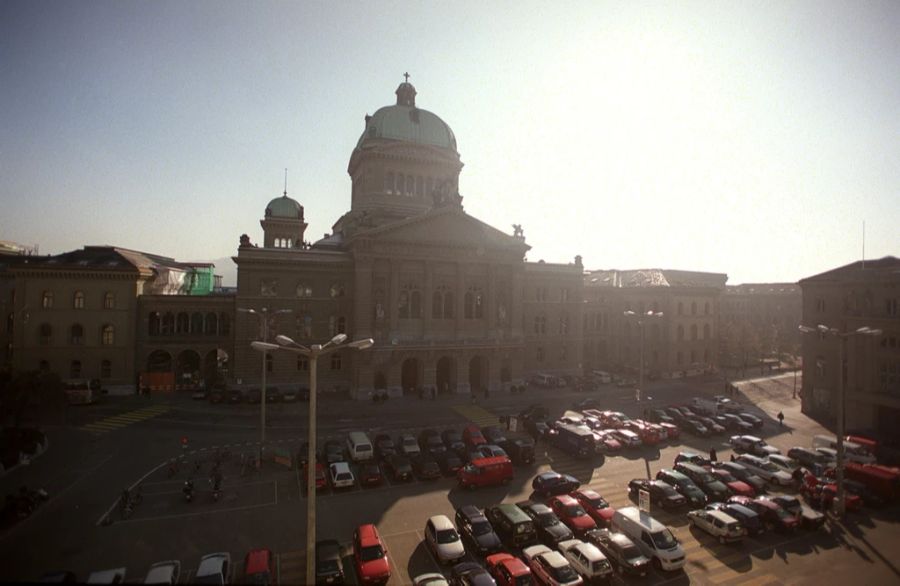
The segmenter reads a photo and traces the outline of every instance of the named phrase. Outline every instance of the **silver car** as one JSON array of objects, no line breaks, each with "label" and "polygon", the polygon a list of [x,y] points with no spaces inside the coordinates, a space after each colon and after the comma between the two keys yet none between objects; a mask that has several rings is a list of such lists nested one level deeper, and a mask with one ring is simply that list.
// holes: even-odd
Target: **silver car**
[{"label": "silver car", "polygon": [[169,560],[167,561],[159,562],[152,565],[144,581],[144,584],[169,585],[173,585],[178,584],[181,565],[179,560]]},{"label": "silver car", "polygon": [[737,457],[735,461],[745,467],[758,476],[772,484],[783,486],[789,486],[793,483],[791,475],[781,470],[774,464],[762,458],[748,454],[742,454]]},{"label": "silver car", "polygon": [[221,585],[230,583],[231,579],[232,566],[230,553],[226,552],[220,552],[205,555],[201,558],[199,567],[192,581],[193,583],[208,584],[216,584]]},{"label": "silver car", "polygon": [[455,563],[461,560],[465,555],[465,549],[460,537],[450,519],[444,515],[437,515],[428,519],[425,529],[425,537],[426,543],[432,551],[439,563]]}]

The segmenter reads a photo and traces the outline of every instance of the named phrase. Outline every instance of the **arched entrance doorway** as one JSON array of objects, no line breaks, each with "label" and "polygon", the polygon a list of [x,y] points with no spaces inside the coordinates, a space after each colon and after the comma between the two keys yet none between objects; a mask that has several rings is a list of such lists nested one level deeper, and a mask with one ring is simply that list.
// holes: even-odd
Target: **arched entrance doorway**
[{"label": "arched entrance doorway", "polygon": [[401,385],[404,393],[414,393],[421,384],[420,370],[421,368],[419,360],[415,358],[408,358],[402,363],[401,374]]},{"label": "arched entrance doorway", "polygon": [[198,353],[192,350],[184,350],[178,354],[176,362],[176,385],[192,385],[199,384],[200,380],[200,357]]},{"label": "arched entrance doorway", "polygon": [[204,359],[203,375],[207,388],[213,388],[219,386],[223,386],[228,377],[229,359],[228,353],[224,350],[220,348],[208,352]]},{"label": "arched entrance doorway", "polygon": [[456,376],[456,364],[454,359],[443,355],[438,361],[436,367],[436,384],[439,393],[452,393],[456,392],[457,383]]},{"label": "arched entrance doorway", "polygon": [[474,356],[469,363],[469,381],[470,389],[474,392],[478,392],[482,391],[488,387],[487,374],[488,376],[487,360],[482,356]]},{"label": "arched entrance doorway", "polygon": [[172,372],[172,360],[171,356],[168,352],[161,350],[154,350],[149,356],[147,360],[147,372]]}]

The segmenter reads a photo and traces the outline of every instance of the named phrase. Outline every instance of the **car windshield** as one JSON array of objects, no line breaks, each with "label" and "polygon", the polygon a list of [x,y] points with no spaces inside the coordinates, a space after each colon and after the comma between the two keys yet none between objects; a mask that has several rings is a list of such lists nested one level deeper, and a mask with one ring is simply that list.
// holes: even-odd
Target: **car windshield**
[{"label": "car windshield", "polygon": [[583,508],[579,505],[571,505],[566,507],[566,515],[573,518],[583,516],[586,514]]},{"label": "car windshield", "polygon": [[544,513],[537,515],[537,519],[539,526],[544,527],[554,526],[560,522],[554,513],[548,511]]},{"label": "car windshield", "polygon": [[777,472],[779,469],[771,462],[767,461],[763,461],[758,463],[758,467],[769,472]]},{"label": "car windshield", "polygon": [[459,537],[457,533],[454,529],[448,529],[446,530],[441,530],[437,532],[437,542],[441,544],[446,544],[455,542],[459,540]]},{"label": "car windshield", "polygon": [[412,446],[417,446],[417,443],[415,439],[411,437],[407,437],[403,439],[403,441],[402,445],[407,447]]},{"label": "car windshield", "polygon": [[516,534],[520,534],[533,531],[533,527],[531,523],[520,523],[516,525]]},{"label": "car windshield", "polygon": [[600,496],[595,498],[587,499],[590,505],[595,508],[600,509],[608,508],[609,506],[608,502]]},{"label": "car windshield", "polygon": [[776,510],[777,514],[780,519],[788,520],[793,518],[793,516],[790,512],[785,509],[779,506]]},{"label": "car windshield", "polygon": [[490,524],[486,521],[477,521],[472,524],[472,533],[477,536],[484,535],[492,532],[492,528]]},{"label": "car windshield", "polygon": [[698,473],[698,477],[702,483],[707,484],[712,483],[716,480],[712,474],[706,471]]},{"label": "car windshield", "polygon": [[670,549],[675,547],[678,543],[672,533],[667,528],[652,534],[652,539],[657,549]]},{"label": "car windshield", "polygon": [[374,545],[370,546],[361,548],[360,556],[363,561],[372,561],[380,559],[384,557],[385,555],[384,551],[380,545]]},{"label": "car windshield", "polygon": [[570,565],[564,565],[557,567],[548,567],[548,573],[559,583],[567,583],[577,579],[578,575]]},{"label": "car windshield", "polygon": [[608,560],[603,559],[594,561],[591,565],[593,572],[598,574],[606,571],[610,569],[610,564]]},{"label": "car windshield", "polygon": [[622,550],[622,557],[629,562],[633,563],[640,560],[638,559],[644,557],[640,550],[637,546],[632,545]]}]

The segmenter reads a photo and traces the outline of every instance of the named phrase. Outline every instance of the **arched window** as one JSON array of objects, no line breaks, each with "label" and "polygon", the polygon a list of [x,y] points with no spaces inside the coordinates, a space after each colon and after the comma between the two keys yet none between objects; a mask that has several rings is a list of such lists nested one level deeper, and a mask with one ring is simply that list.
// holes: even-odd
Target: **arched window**
[{"label": "arched window", "polygon": [[44,291],[42,295],[42,309],[49,309],[53,307],[53,295],[52,291]]},{"label": "arched window", "polygon": [[444,319],[453,319],[455,314],[455,308],[454,293],[448,290],[443,293],[444,300],[443,311]]},{"label": "arched window", "polygon": [[114,328],[111,324],[107,324],[102,326],[101,333],[101,344],[105,346],[110,346],[114,344]]},{"label": "arched window", "polygon": [[76,379],[81,377],[82,367],[81,362],[77,360],[73,360],[70,364],[70,378]]},{"label": "arched window", "polygon": [[297,360],[297,371],[309,371],[309,361],[307,357],[302,355],[298,355]]},{"label": "arched window", "polygon": [[312,288],[310,284],[301,282],[297,284],[296,291],[296,296],[299,298],[308,298],[312,297]]},{"label": "arched window", "polygon": [[703,339],[709,339],[710,337],[710,328],[709,324],[705,324],[703,327]]},{"label": "arched window", "polygon": [[73,301],[73,309],[84,309],[84,294],[81,290],[74,292]]},{"label": "arched window", "polygon": [[198,312],[194,312],[191,316],[191,320],[190,329],[191,333],[197,334],[201,334],[203,331],[203,318],[202,314]]},{"label": "arched window", "polygon": [[206,314],[204,329],[204,333],[207,335],[215,335],[217,332],[217,314],[210,312]]},{"label": "arched window", "polygon": [[312,338],[312,315],[306,314],[297,317],[296,320],[297,334],[302,339],[307,339]]},{"label": "arched window", "polygon": [[694,325],[691,325],[690,330],[691,340],[693,341],[697,340],[698,329],[696,324],[692,324]]},{"label": "arched window", "polygon": [[407,283],[402,286],[398,301],[398,308],[399,318],[406,319],[418,319],[422,317],[422,312],[421,293],[416,283]]},{"label": "arched window", "polygon": [[340,352],[336,352],[331,355],[331,365],[330,363],[331,370],[338,371],[336,370],[341,370],[342,366],[342,361]]},{"label": "arched window", "polygon": [[164,335],[170,335],[174,333],[175,322],[175,318],[174,313],[168,312],[163,315],[161,333]]},{"label": "arched window", "polygon": [[421,292],[418,290],[412,290],[410,297],[410,317],[417,319],[422,317],[422,311]]},{"label": "arched window", "polygon": [[190,318],[186,312],[179,312],[176,319],[176,323],[175,332],[180,334],[183,333],[189,333],[190,329]]},{"label": "arched window", "polygon": [[681,342],[684,338],[684,329],[683,325],[678,325],[677,328],[677,340]]},{"label": "arched window", "polygon": [[83,344],[84,332],[83,326],[80,324],[75,324],[71,326],[70,335],[70,341],[72,345],[79,345]]},{"label": "arched window", "polygon": [[116,304],[115,301],[115,294],[111,292],[106,292],[104,296],[104,309],[114,309]]},{"label": "arched window", "polygon": [[42,323],[39,328],[39,341],[40,345],[50,345],[52,342],[52,327],[46,323]]},{"label": "arched window", "polygon": [[148,316],[148,334],[151,336],[159,335],[161,328],[161,317],[159,312],[150,312]]},{"label": "arched window", "polygon": [[101,378],[106,379],[111,377],[111,360],[102,360],[101,363],[100,374]]},{"label": "arched window", "polygon": [[223,312],[219,316],[219,326],[221,335],[230,335],[230,318],[228,314]]}]

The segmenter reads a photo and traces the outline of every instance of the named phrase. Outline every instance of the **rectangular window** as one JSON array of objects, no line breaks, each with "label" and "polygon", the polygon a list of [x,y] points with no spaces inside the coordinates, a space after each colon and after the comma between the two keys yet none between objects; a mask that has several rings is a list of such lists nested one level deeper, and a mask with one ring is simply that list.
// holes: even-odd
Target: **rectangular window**
[{"label": "rectangular window", "polygon": [[888,316],[895,317],[898,315],[898,300],[896,297],[891,299],[886,299],[886,313]]},{"label": "rectangular window", "polygon": [[543,362],[544,358],[544,352],[543,347],[537,347],[536,350],[536,362]]},{"label": "rectangular window", "polygon": [[336,353],[331,355],[331,370],[338,371],[336,370],[341,370],[342,364],[341,357],[340,353]]},{"label": "rectangular window", "polygon": [[104,309],[115,309],[115,296],[112,292],[107,292],[104,296]]},{"label": "rectangular window", "polygon": [[307,357],[303,356],[298,356],[297,361],[297,371],[309,371],[309,362]]},{"label": "rectangular window", "polygon": [[819,313],[824,313],[826,309],[825,299],[823,298],[817,298],[816,301],[816,311]]}]

